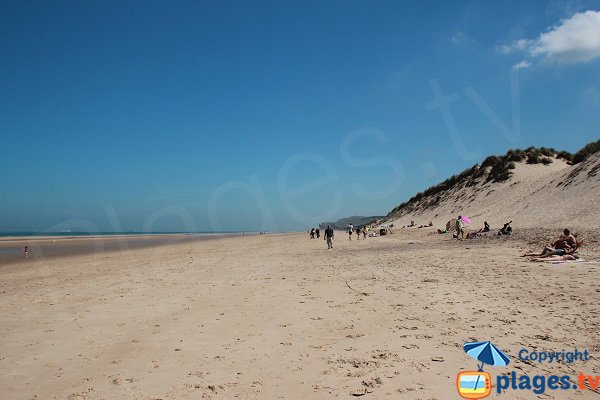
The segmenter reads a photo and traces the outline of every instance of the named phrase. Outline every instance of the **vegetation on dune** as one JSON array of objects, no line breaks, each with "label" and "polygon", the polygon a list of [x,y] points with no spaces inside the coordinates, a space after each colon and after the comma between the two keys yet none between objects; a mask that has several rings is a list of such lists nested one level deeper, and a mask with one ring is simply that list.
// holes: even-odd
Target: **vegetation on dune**
[{"label": "vegetation on dune", "polygon": [[574,155],[573,154],[572,160],[573,164],[577,164],[585,160],[588,156],[597,152],[600,152],[600,140],[596,141],[588,144],[581,149]]},{"label": "vegetation on dune", "polygon": [[434,206],[441,202],[445,193],[465,187],[473,186],[478,183],[485,184],[489,182],[503,182],[510,178],[517,162],[524,162],[528,164],[540,164],[549,165],[556,159],[562,159],[571,164],[576,164],[582,162],[590,155],[600,151],[600,140],[585,146],[575,154],[564,151],[558,151],[552,148],[540,147],[542,148],[530,147],[524,150],[518,149],[512,149],[502,156],[489,156],[483,162],[463,171],[459,174],[455,175],[436,185],[429,188],[423,192],[419,192],[407,201],[394,208],[387,216],[396,214],[402,211],[413,211],[417,209],[422,209]]}]

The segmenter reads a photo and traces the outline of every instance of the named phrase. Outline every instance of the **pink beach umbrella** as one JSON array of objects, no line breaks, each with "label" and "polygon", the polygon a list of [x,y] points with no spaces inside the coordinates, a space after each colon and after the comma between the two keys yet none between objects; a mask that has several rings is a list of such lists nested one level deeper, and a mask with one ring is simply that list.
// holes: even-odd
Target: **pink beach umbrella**
[{"label": "pink beach umbrella", "polygon": [[472,222],[470,218],[465,216],[461,216],[461,220],[467,224],[471,224]]}]

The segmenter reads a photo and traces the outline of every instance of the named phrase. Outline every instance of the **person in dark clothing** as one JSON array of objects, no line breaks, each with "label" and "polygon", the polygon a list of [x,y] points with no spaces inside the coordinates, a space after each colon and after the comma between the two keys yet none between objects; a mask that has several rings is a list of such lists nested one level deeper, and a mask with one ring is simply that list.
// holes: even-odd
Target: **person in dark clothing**
[{"label": "person in dark clothing", "polygon": [[328,225],[327,228],[324,233],[324,240],[326,240],[328,248],[328,249],[332,249],[333,248],[333,244],[334,232],[330,225]]},{"label": "person in dark clothing", "polygon": [[318,228],[316,228],[316,237],[319,238],[320,238],[320,229]]},{"label": "person in dark clothing", "polygon": [[512,233],[512,227],[509,225],[513,222],[511,221],[509,222],[504,224],[502,229],[499,230],[498,234],[499,236],[504,235],[511,235]]}]

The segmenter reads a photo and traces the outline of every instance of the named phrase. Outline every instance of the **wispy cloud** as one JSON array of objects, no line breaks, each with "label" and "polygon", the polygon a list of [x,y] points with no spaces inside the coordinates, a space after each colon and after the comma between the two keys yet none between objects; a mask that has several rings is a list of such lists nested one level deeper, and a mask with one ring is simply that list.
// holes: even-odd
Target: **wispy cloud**
[{"label": "wispy cloud", "polygon": [[523,69],[527,68],[531,66],[531,64],[530,62],[526,60],[522,60],[522,61],[518,63],[513,66],[514,69]]},{"label": "wispy cloud", "polygon": [[[524,52],[532,59],[539,59],[545,62],[567,64],[587,62],[600,57],[600,11],[588,11],[577,13],[567,19],[562,20],[558,25],[551,27],[534,39],[520,39],[510,44],[500,46],[496,49],[501,53],[506,54],[514,52]],[[514,67],[525,68],[531,65],[530,61],[524,60]]]}]

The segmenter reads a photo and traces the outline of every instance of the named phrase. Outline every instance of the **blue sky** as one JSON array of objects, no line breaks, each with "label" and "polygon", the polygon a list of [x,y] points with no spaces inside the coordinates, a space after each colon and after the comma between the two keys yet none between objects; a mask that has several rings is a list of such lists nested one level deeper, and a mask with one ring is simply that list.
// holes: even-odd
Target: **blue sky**
[{"label": "blue sky", "polygon": [[[364,1],[280,2],[112,1],[14,1],[0,4],[0,154],[0,231],[97,230],[209,231],[216,230],[300,230],[325,220],[352,215],[384,214],[415,193],[482,160],[485,156],[534,145],[574,151],[600,136],[600,23],[598,3],[582,1],[410,2]],[[440,108],[439,93],[451,101]]]}]

